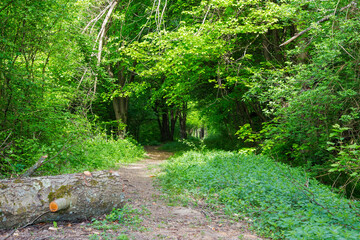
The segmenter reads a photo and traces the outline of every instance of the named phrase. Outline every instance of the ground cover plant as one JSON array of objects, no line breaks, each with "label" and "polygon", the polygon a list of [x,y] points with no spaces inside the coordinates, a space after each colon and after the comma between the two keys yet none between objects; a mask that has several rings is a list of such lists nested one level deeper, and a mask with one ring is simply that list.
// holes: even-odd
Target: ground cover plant
[{"label": "ground cover plant", "polygon": [[165,173],[159,177],[165,189],[177,194],[184,192],[200,197],[212,205],[222,206],[227,213],[248,219],[257,231],[265,236],[275,239],[360,239],[360,206],[359,202],[345,199],[334,193],[327,187],[312,179],[302,170],[278,163],[264,156],[246,155],[230,152],[210,152],[201,153],[195,152],[187,152],[183,156],[171,159],[164,167]]}]

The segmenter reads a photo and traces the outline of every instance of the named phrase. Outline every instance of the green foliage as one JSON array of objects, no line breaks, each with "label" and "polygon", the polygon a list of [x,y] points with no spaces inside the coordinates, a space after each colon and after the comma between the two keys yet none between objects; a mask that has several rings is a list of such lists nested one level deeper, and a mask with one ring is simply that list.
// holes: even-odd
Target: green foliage
[{"label": "green foliage", "polygon": [[[263,110],[269,117],[274,118],[269,127],[262,135],[261,145],[264,153],[269,154],[295,166],[305,166],[311,168],[315,165],[323,166],[323,170],[327,168],[333,156],[327,150],[328,146],[327,142],[331,142],[332,127],[335,123],[353,130],[343,132],[344,144],[350,146],[358,142],[359,118],[355,113],[359,111],[359,103],[358,93],[360,88],[358,70],[355,66],[359,59],[359,55],[354,56],[349,52],[357,52],[360,46],[349,39],[359,39],[360,22],[354,19],[359,17],[359,10],[351,8],[342,12],[336,11],[352,1],[332,1],[318,1],[308,2],[294,1],[289,4],[299,4],[300,9],[296,14],[299,21],[293,23],[299,28],[304,29],[311,26],[311,31],[287,46],[287,53],[289,57],[283,66],[275,68],[270,67],[258,68],[252,67],[251,87],[245,95],[245,99],[256,99],[267,105]],[[320,19],[332,12],[328,9],[334,9],[335,16],[320,24],[311,24],[313,18]],[[353,17],[348,17],[346,11],[350,11]]]},{"label": "green foliage", "polygon": [[215,149],[220,150],[225,150],[232,151],[237,150],[240,148],[244,147],[243,141],[238,140],[235,136],[220,134],[210,134],[210,135],[206,137],[203,141],[204,146],[205,144],[206,149],[215,150]]},{"label": "green foliage", "polygon": [[184,191],[188,194],[193,194],[206,201],[214,207],[222,208],[230,215],[246,219],[256,228],[258,232],[274,239],[359,239],[360,219],[358,213],[360,209],[360,204],[356,201],[351,201],[340,197],[325,186],[312,179],[300,169],[292,168],[263,156],[247,155],[247,156],[235,153],[217,151],[204,153],[190,152],[186,153],[179,158],[171,159],[165,167],[165,173],[159,177],[164,187],[178,194]]},{"label": "green foliage", "polygon": [[[48,154],[49,160],[40,170],[45,173],[69,172],[81,168],[98,169],[115,166],[116,159],[134,159],[141,155],[138,146],[129,152],[132,156],[124,155],[124,148],[134,146],[129,141],[115,140],[108,136],[97,136],[95,129],[102,128],[110,135],[125,129],[143,144],[157,145],[161,141],[176,140],[179,126],[183,137],[185,130],[207,129],[209,136],[203,141],[191,139],[185,142],[192,149],[218,149],[237,150],[246,146],[245,152],[258,151],[277,157],[284,162],[317,170],[333,164],[332,171],[346,173],[356,182],[358,175],[357,147],[359,143],[359,48],[360,37],[359,8],[348,5],[352,0],[306,1],[302,0],[284,1],[228,1],[158,1],[119,1],[106,27],[106,35],[102,40],[100,31],[108,6],[106,1],[87,0],[21,1],[0,2],[0,127],[0,173],[2,177],[23,172],[42,156]],[[115,120],[113,105],[119,99],[123,100],[121,119]],[[349,129],[341,132],[342,140],[331,134],[335,123]],[[280,44],[303,29],[311,29],[285,46]],[[99,54],[102,41],[103,51]],[[169,147],[175,149],[184,145]]]},{"label": "green foliage", "polygon": [[191,147],[182,141],[175,141],[173,142],[169,142],[162,145],[161,145],[159,149],[164,151],[173,152],[182,152],[186,151],[191,150]]},{"label": "green foliage", "polygon": [[[70,137],[67,141],[57,141],[50,145],[41,143],[37,140],[29,140],[25,139],[20,143],[16,145],[18,149],[11,148],[4,152],[8,156],[4,158],[5,163],[0,168],[0,173],[6,177],[9,174],[20,174],[35,163],[41,156],[48,155],[48,157],[44,164],[37,170],[36,175],[72,173],[87,170],[99,170],[113,168],[117,168],[122,164],[131,163],[143,158],[144,154],[144,149],[138,145],[136,141],[130,138],[126,139],[116,139],[99,134],[90,138],[80,139],[82,138],[75,139]],[[20,151],[26,151],[23,153]]]},{"label": "green foliage", "polygon": [[186,139],[181,139],[177,141],[165,143],[166,144],[161,145],[160,149],[166,151],[174,152],[177,153],[181,153],[192,150],[196,151],[219,150],[225,150],[234,151],[245,147],[244,142],[240,141],[234,137],[225,136],[218,134],[212,134],[203,139],[193,137],[189,137]]},{"label": "green foliage", "polygon": [[141,228],[141,223],[143,222],[143,218],[141,216],[150,214],[148,210],[144,206],[141,210],[134,208],[129,204],[125,204],[122,208],[116,209],[115,208],[107,215],[106,215],[104,220],[93,219],[91,226],[96,229],[102,230],[113,229],[118,229],[122,227],[128,227],[134,230],[145,230]]},{"label": "green foliage", "polygon": [[[3,24],[0,27],[1,36],[0,45],[1,52],[0,57],[0,120],[1,129],[0,134],[1,143],[0,148],[0,175],[7,176],[20,173],[36,162],[41,156],[46,155],[51,159],[61,152],[91,136],[93,131],[89,121],[86,117],[86,107],[92,97],[88,88],[91,84],[91,78],[82,72],[83,56],[76,42],[80,17],[86,7],[77,1],[69,1],[57,0],[47,2],[39,1],[9,1],[0,3],[0,20]],[[81,81],[75,81],[78,77]]]},{"label": "green foliage", "polygon": [[236,134],[240,140],[241,139],[245,140],[245,142],[258,142],[260,139],[260,135],[253,132],[252,128],[251,128],[250,124],[246,124],[242,126],[241,126],[239,130],[236,133]]},{"label": "green foliage", "polygon": [[133,140],[129,138],[127,139],[115,139],[111,137],[107,137],[106,135],[99,135],[81,142],[74,146],[70,150],[59,155],[59,157],[54,161],[49,162],[40,169],[48,174],[70,173],[88,170],[89,171],[116,168],[120,167],[120,164],[125,164],[137,161],[143,158],[144,154],[144,149]]},{"label": "green foliage", "polygon": [[89,240],[114,240],[112,239],[121,240],[128,240],[130,239],[127,234],[121,234],[117,236],[114,236],[114,234],[104,232],[99,235],[95,234],[93,234],[89,236]]},{"label": "green foliage", "polygon": [[328,146],[327,150],[333,153],[333,158],[331,163],[330,161],[329,173],[337,172],[341,175],[346,178],[346,181],[340,183],[342,184],[341,189],[344,190],[349,189],[348,184],[352,190],[346,194],[350,197],[353,197],[354,192],[360,188],[357,184],[359,180],[360,170],[359,166],[360,164],[360,157],[359,150],[360,146],[356,143],[351,143],[347,141],[343,136],[347,132],[352,130],[347,127],[341,127],[337,124],[335,124],[330,135],[331,141],[327,142]]}]

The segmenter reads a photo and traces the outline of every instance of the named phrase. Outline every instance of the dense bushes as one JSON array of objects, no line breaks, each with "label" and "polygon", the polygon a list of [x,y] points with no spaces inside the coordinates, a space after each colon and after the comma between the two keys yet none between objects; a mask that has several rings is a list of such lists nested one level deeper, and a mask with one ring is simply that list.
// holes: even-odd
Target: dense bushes
[{"label": "dense bushes", "polygon": [[46,162],[39,168],[35,174],[40,175],[71,173],[86,170],[97,170],[109,168],[115,168],[119,166],[119,163],[128,163],[133,162],[143,157],[144,151],[142,147],[137,144],[133,139],[117,139],[104,135],[99,134],[94,136],[88,135],[83,136],[80,134],[75,136],[73,134],[64,139],[55,139],[51,142],[42,142],[37,139],[32,139],[20,138],[9,143],[2,153],[3,158],[0,158],[0,176],[5,177],[12,176],[20,174],[33,165],[41,156],[48,155]]},{"label": "dense bushes", "polygon": [[62,154],[54,161],[44,166],[43,169],[47,174],[49,173],[56,174],[77,172],[87,170],[100,170],[104,169],[117,168],[123,163],[130,163],[138,160],[142,158],[144,154],[144,149],[131,139],[118,139],[118,140],[104,136],[99,135],[93,138],[90,138],[82,142],[71,148],[71,150]]},{"label": "dense bushes", "polygon": [[210,152],[204,153],[188,152],[181,157],[173,159],[165,166],[165,174],[160,177],[164,187],[178,193],[186,191],[203,198],[215,206],[222,205],[227,213],[249,219],[258,232],[274,239],[282,238],[293,239],[360,239],[360,218],[358,214],[360,207],[359,202],[344,199],[332,192],[325,186],[310,178],[300,169],[291,168],[285,165],[277,163],[265,156],[247,156],[235,153],[225,152]]},{"label": "dense bushes", "polygon": [[[346,11],[336,11],[339,1],[313,1],[313,3],[298,11],[297,15],[304,18],[305,26],[298,24],[299,29],[305,29],[315,19],[320,19],[334,9],[334,17],[322,23],[311,26],[311,30],[305,35],[298,39],[294,45],[290,44],[283,48],[286,53],[286,60],[281,68],[260,69],[251,77],[252,86],[246,94],[245,99],[256,99],[265,104],[264,112],[273,119],[271,123],[263,134],[262,151],[294,166],[306,166],[311,172],[322,171],[317,175],[324,175],[324,171],[331,170],[330,164],[340,164],[339,170],[342,176],[335,184],[340,187],[351,182],[355,185],[359,181],[359,177],[350,174],[360,174],[358,167],[359,163],[359,154],[354,151],[358,156],[345,159],[340,148],[336,148],[328,151],[329,146],[328,142],[332,142],[337,146],[353,146],[360,143],[359,134],[360,125],[359,116],[359,67],[359,54],[353,55],[349,52],[359,52],[359,42],[360,24],[358,20],[359,9],[350,7],[352,1],[341,1],[341,3],[349,7]],[[340,138],[334,142],[332,136],[335,126],[348,129],[342,132]],[[312,16],[308,10],[316,8]],[[344,161],[338,161],[339,157]],[[336,175],[334,179],[338,179]]]}]

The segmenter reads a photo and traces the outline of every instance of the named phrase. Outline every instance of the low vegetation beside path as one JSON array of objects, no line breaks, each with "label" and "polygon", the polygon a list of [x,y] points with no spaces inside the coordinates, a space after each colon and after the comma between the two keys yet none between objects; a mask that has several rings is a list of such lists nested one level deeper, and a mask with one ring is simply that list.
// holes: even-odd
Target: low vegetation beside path
[{"label": "low vegetation beside path", "polygon": [[248,220],[257,232],[273,239],[360,239],[360,206],[359,202],[346,199],[333,192],[329,188],[310,178],[303,170],[288,167],[264,156],[244,155],[236,153],[219,151],[210,151],[205,153],[193,152],[188,152],[179,157],[171,159],[164,167],[164,174],[159,177],[164,188],[175,194],[183,193],[195,196],[215,208],[221,207],[229,215]]}]

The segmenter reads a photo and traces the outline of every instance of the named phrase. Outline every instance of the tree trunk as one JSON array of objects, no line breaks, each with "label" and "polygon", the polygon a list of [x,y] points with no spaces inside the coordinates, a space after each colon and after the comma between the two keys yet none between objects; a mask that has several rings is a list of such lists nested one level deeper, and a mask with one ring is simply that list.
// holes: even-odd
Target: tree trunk
[{"label": "tree trunk", "polygon": [[157,101],[155,105],[154,110],[156,113],[161,136],[161,140],[162,142],[173,141],[174,137],[175,127],[178,116],[177,110],[170,107],[166,104],[166,100],[164,99],[160,99],[162,100]]},{"label": "tree trunk", "polygon": [[125,137],[126,127],[127,122],[128,102],[128,98],[126,97],[114,97],[113,100],[113,107],[115,115],[116,120],[119,122],[119,126],[117,128],[117,135],[121,137],[121,138]]},{"label": "tree trunk", "polygon": [[202,127],[200,129],[199,137],[200,139],[204,139],[205,135],[205,129],[206,128]]},{"label": "tree trunk", "polygon": [[[121,138],[125,137],[127,120],[128,116],[128,97],[126,96],[118,96],[113,98],[113,107],[115,115],[116,120],[119,122],[119,126],[117,128],[117,135],[121,137]],[[125,70],[124,66],[120,68],[119,64],[120,63],[116,64],[116,68],[118,68],[117,77],[116,75],[118,87],[122,90],[126,83]],[[114,71],[110,65],[108,69],[109,76],[113,78],[116,77],[114,75],[115,69]],[[129,82],[132,82],[135,74],[131,74]]]},{"label": "tree trunk", "polygon": [[161,142],[171,141],[173,140],[173,136],[171,134],[169,122],[169,117],[167,112],[161,114],[161,119],[159,115],[158,117],[158,121],[161,135]]},{"label": "tree trunk", "polygon": [[171,115],[170,122],[170,129],[171,137],[171,141],[173,141],[174,137],[175,130],[175,126],[178,118],[178,115],[177,110],[173,109],[171,109],[170,112],[170,117]]},{"label": "tree trunk", "polygon": [[[98,172],[85,172],[81,174],[74,174],[28,178],[4,180],[0,180],[0,229],[8,229],[23,226],[34,221],[33,223],[53,221],[75,221],[82,220],[108,213],[114,208],[118,208],[122,206],[124,201],[124,184],[118,172],[114,171],[100,171]],[[53,212],[49,212],[49,204],[55,200],[59,205],[59,211]],[[65,208],[61,211],[61,206]]]},{"label": "tree trunk", "polygon": [[180,112],[179,110],[179,117],[180,133],[180,138],[183,139],[187,139],[187,131],[186,127],[187,113],[187,105],[188,104],[184,103],[182,108]]}]

